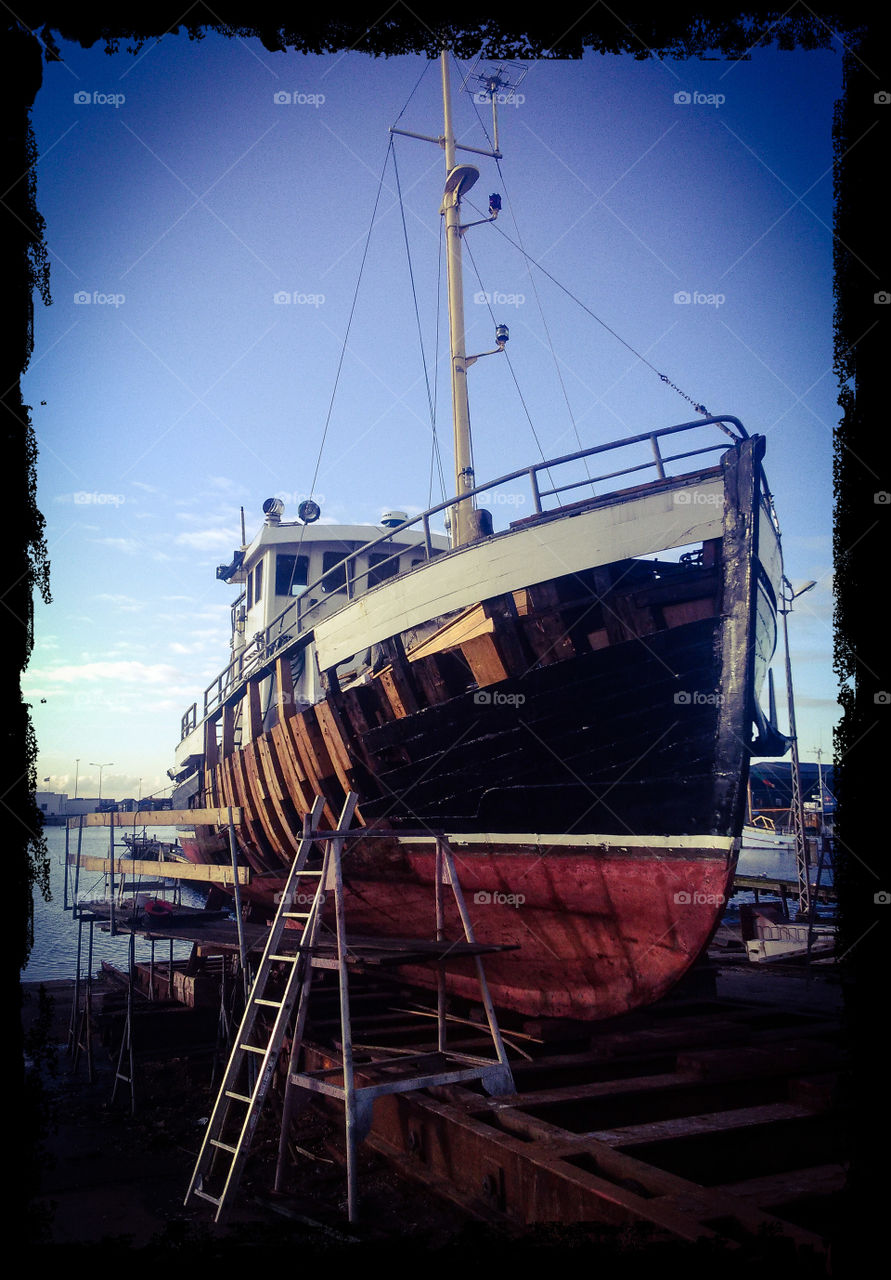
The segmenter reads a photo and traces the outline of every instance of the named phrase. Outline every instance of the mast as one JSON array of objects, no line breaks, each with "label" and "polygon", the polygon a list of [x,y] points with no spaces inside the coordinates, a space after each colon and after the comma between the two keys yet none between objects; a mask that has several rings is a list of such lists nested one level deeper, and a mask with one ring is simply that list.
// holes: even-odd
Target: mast
[{"label": "mast", "polygon": [[[478,171],[470,165],[456,169],[448,53],[444,47],[441,53],[446,181],[443,209],[445,221],[449,312],[450,356],[454,437],[455,475],[455,492],[457,497],[474,487],[474,479],[465,357],[464,312],[460,219],[460,201],[462,192],[469,189],[478,176]],[[473,498],[455,505],[452,517],[452,545],[459,546],[472,540],[475,532],[473,521],[474,502]]]},{"label": "mast", "polygon": [[[393,127],[390,132],[438,144],[444,149],[446,168],[445,190],[440,211],[445,219],[448,289],[450,356],[455,464],[455,493],[459,499],[475,486],[473,463],[466,370],[482,356],[503,353],[509,335],[507,325],[496,325],[496,350],[467,356],[465,345],[461,237],[466,227],[494,221],[501,206],[500,195],[490,196],[489,216],[462,227],[460,219],[461,199],[479,179],[479,170],[472,164],[456,164],[456,150],[462,150],[497,159],[502,157],[499,149],[490,150],[457,143],[453,130],[450,80],[447,48],[443,47],[440,57],[441,65],[444,121],[443,135],[437,138]],[[480,536],[480,519],[473,496],[454,503],[451,518],[451,540],[454,547],[465,545]],[[497,139],[496,89],[504,83],[497,74],[489,78],[488,88],[492,97]]]}]

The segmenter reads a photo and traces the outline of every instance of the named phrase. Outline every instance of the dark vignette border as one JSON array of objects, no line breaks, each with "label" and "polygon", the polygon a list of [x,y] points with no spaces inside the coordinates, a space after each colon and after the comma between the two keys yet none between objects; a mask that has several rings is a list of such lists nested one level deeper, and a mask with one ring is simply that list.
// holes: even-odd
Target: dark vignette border
[{"label": "dark vignette border", "polygon": [[[643,58],[652,50],[684,59],[717,53],[733,59],[757,44],[804,49],[845,45],[845,98],[838,104],[834,132],[837,204],[835,217],[836,377],[840,388],[835,460],[836,508],[834,546],[837,592],[835,664],[845,714],[834,744],[841,778],[838,825],[844,858],[838,872],[848,1040],[854,1050],[855,1072],[847,1096],[855,1159],[849,1191],[850,1230],[836,1257],[878,1242],[880,1192],[871,1153],[884,1150],[880,1129],[887,1107],[882,1086],[887,1078],[881,1048],[887,1021],[876,980],[884,971],[891,907],[874,903],[875,891],[891,889],[891,869],[874,872],[884,855],[881,801],[890,708],[889,647],[881,602],[887,577],[884,556],[891,505],[875,497],[891,489],[886,418],[875,403],[891,314],[873,298],[889,287],[887,199],[878,175],[887,173],[891,106],[874,103],[875,92],[891,90],[888,31],[873,8],[816,11],[801,0],[773,7],[754,4],[741,16],[735,6],[659,5],[633,0],[629,11],[603,2],[548,5],[545,11],[450,22],[427,7],[398,0],[358,13],[339,3],[336,16],[300,9],[295,17],[278,5],[178,0],[175,4],[130,3],[124,11],[106,0],[89,8],[58,3],[9,5],[2,0],[4,30],[0,40],[0,92],[3,96],[4,153],[0,205],[7,313],[15,316],[19,332],[2,346],[3,462],[12,479],[3,506],[7,524],[2,616],[6,627],[3,736],[8,751],[0,799],[12,852],[8,856],[7,888],[10,920],[4,947],[7,1008],[20,1010],[19,975],[30,946],[31,900],[47,876],[40,817],[34,801],[36,744],[17,680],[31,653],[34,590],[49,598],[50,569],[36,497],[37,448],[19,382],[32,352],[34,291],[48,306],[50,281],[35,172],[36,150],[28,115],[42,80],[42,63],[58,57],[59,40],[136,52],[146,41],[172,29],[199,40],[203,29],[261,40],[270,51],[288,48],[315,53],[354,47],[376,56],[437,51],[444,34],[463,57],[485,47],[491,57],[580,56],[585,48]],[[34,1157],[18,1170],[19,1195],[28,1202],[40,1173]],[[22,1062],[18,1016],[11,1053]],[[729,1258],[698,1259],[727,1271]]]}]

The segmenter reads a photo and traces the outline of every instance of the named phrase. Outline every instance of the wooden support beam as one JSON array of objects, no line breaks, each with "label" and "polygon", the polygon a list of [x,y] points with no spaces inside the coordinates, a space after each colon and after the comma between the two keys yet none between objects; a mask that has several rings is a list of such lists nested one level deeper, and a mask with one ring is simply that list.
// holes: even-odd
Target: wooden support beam
[{"label": "wooden support beam", "polygon": [[[233,870],[231,866],[182,862],[163,862],[141,859],[109,859],[91,855],[81,855],[79,862],[82,870],[108,873],[113,871],[116,876],[140,876],[144,875],[161,876],[165,879],[188,880],[225,884],[234,884]],[[249,867],[238,867],[238,884],[247,886],[252,881]],[[69,865],[76,865],[78,861],[77,853],[69,853]]]},{"label": "wooden support beam", "polygon": [[257,738],[262,731],[262,724],[263,720],[260,699],[260,683],[256,680],[248,681],[242,703],[244,731],[242,745]]},{"label": "wooden support beam", "polygon": [[[219,825],[228,823],[228,811],[226,807],[172,810],[140,810],[128,812],[97,812],[82,815],[84,826],[105,826],[126,827]],[[236,807],[233,812],[233,823],[239,823],[243,820],[241,809]],[[68,817],[68,826],[77,826],[81,820],[80,816]]]},{"label": "wooden support beam", "polygon": [[223,707],[221,751],[224,758],[231,756],[235,748],[235,709],[233,705],[228,704]]}]

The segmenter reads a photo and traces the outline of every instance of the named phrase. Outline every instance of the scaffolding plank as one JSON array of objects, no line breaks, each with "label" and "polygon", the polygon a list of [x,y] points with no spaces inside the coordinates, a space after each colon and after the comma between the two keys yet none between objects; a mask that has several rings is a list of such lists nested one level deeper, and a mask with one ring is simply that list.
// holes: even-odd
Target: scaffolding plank
[{"label": "scaffolding plank", "polygon": [[[113,826],[120,827],[216,825],[229,823],[229,812],[227,808],[218,807],[201,809],[136,811],[126,812],[98,812],[68,817],[68,825],[76,827],[83,818],[83,826]],[[243,822],[241,809],[232,809],[232,821],[237,824]]]},{"label": "scaffolding plank", "polygon": [[[166,862],[160,863],[156,860],[126,859],[122,858],[110,859],[92,855],[81,855],[79,859],[75,852],[69,855],[69,865],[79,865],[82,870],[103,872],[107,874],[112,872],[116,875],[154,875],[163,874],[163,879],[201,881],[226,884],[235,883],[232,866],[181,862]],[[250,868],[238,867],[238,884],[250,884]]]}]

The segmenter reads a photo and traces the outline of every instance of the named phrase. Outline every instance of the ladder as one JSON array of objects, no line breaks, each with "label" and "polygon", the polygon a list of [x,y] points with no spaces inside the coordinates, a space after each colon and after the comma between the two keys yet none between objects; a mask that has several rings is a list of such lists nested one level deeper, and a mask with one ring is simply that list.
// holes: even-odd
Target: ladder
[{"label": "ladder", "polygon": [[[230,1197],[236,1191],[296,1002],[310,983],[312,947],[319,927],[330,846],[327,842],[321,868],[310,869],[306,866],[324,806],[323,798],[316,797],[311,813],[305,816],[303,836],[292,864],[253,984],[184,1201],[186,1206],[194,1195],[216,1206],[215,1221],[219,1221]],[[289,919],[304,922],[298,948],[292,953],[283,950],[283,938]],[[265,995],[278,964],[286,965],[284,988],[273,1000]],[[340,816],[337,832],[348,830],[357,798],[351,793]],[[274,1011],[272,1029],[264,1029],[259,1016],[267,1010]],[[307,896],[310,900],[306,910],[291,910],[296,903],[306,906]]]}]

